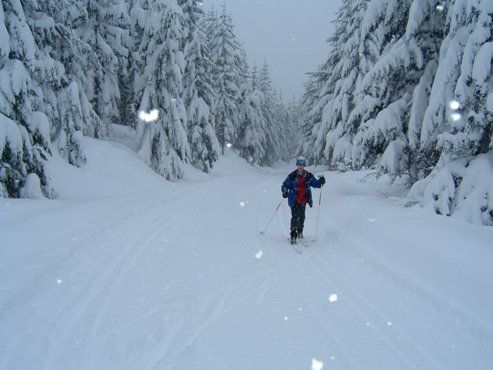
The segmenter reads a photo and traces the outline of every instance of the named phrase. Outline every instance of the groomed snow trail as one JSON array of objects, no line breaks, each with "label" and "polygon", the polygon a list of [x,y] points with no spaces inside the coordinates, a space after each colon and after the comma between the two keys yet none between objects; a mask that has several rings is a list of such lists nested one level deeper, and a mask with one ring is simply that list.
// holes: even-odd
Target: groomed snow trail
[{"label": "groomed snow trail", "polygon": [[[287,204],[282,205],[264,236],[260,234],[280,200],[280,185],[288,170],[243,170],[239,173],[186,182],[85,202],[42,201],[23,218],[26,201],[11,201],[14,214],[4,207],[0,232],[19,249],[0,264],[0,369],[181,369],[214,370],[311,369],[312,360],[322,361],[326,369],[485,369],[493,363],[491,298],[477,298],[490,289],[481,282],[468,303],[440,288],[441,280],[419,264],[423,261],[395,257],[387,241],[415,224],[413,210],[406,223],[394,223],[403,230],[378,229],[378,220],[384,219],[385,209],[398,208],[387,202],[354,194],[338,184],[334,174],[328,173],[323,195],[317,239],[313,243],[319,192],[314,190],[315,207],[307,210],[305,234],[308,245],[299,256],[286,240],[290,216]],[[366,218],[364,204],[377,201],[383,204],[371,237],[358,219]],[[409,251],[418,240],[409,235],[394,247]],[[379,248],[378,239],[386,240],[386,248]],[[425,264],[432,263],[430,256],[422,256]]]}]

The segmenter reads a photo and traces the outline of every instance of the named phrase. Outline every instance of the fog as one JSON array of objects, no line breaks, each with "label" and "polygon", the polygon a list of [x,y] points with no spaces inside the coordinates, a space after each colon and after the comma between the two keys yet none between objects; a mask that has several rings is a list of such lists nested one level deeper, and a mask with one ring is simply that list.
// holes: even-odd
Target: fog
[{"label": "fog", "polygon": [[306,73],[315,70],[328,56],[329,46],[326,40],[333,32],[333,21],[343,0],[330,1],[326,0],[275,0],[271,1],[259,0],[203,0],[205,11],[213,7],[220,12],[224,3],[228,13],[232,16],[235,29],[235,33],[244,46],[251,66],[256,65],[260,67],[267,61],[274,87],[282,92],[285,99],[302,96],[304,89],[303,85],[307,80]]}]

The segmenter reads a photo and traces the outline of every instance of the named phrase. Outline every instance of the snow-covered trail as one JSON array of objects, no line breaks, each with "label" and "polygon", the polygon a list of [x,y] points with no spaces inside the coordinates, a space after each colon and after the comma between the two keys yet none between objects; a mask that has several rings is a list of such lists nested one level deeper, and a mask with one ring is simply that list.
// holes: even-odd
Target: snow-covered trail
[{"label": "snow-covered trail", "polygon": [[[416,227],[425,227],[428,220],[445,226],[451,220],[424,215],[417,210],[406,209],[370,195],[365,195],[335,174],[327,173],[327,185],[323,190],[317,241],[313,242],[319,194],[316,189],[314,209],[308,209],[305,232],[308,245],[299,256],[287,242],[290,213],[286,204],[282,205],[264,236],[260,234],[280,200],[280,184],[289,169],[277,170],[242,169],[237,173],[159,187],[89,201],[18,201],[2,202],[0,233],[14,249],[0,263],[0,369],[294,369],[311,369],[315,359],[331,369],[486,369],[491,366],[493,349],[493,300],[487,241],[492,234],[486,229],[460,224],[446,230],[448,243],[455,239],[459,245],[446,245],[454,255],[433,255],[431,245],[423,245]],[[465,239],[472,247],[473,255],[461,246]],[[392,228],[385,227],[386,218],[392,219]]]}]

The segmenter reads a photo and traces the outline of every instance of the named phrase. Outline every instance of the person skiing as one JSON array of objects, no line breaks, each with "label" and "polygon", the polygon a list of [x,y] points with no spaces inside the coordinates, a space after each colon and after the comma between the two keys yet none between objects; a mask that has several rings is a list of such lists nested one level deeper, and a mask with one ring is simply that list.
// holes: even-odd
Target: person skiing
[{"label": "person skiing", "polygon": [[283,198],[288,198],[288,205],[290,206],[292,215],[290,226],[290,231],[291,243],[295,244],[297,239],[303,238],[303,232],[305,217],[306,203],[311,207],[313,206],[311,187],[320,188],[325,184],[325,179],[323,175],[316,179],[314,175],[305,169],[306,161],[302,156],[296,160],[297,169],[290,173],[284,181],[281,188]]}]

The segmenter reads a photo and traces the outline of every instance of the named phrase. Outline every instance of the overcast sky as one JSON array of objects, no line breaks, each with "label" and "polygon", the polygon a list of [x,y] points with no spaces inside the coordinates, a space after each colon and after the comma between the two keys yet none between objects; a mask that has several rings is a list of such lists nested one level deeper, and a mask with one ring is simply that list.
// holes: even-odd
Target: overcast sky
[{"label": "overcast sky", "polygon": [[315,69],[324,62],[328,55],[329,47],[326,41],[333,31],[333,21],[343,0],[203,0],[205,10],[209,9],[213,4],[216,9],[221,10],[224,3],[228,12],[233,18],[235,33],[244,46],[251,66],[255,64],[260,67],[267,61],[274,87],[281,90],[285,99],[301,96],[304,91],[303,84],[307,79],[306,73]]}]

